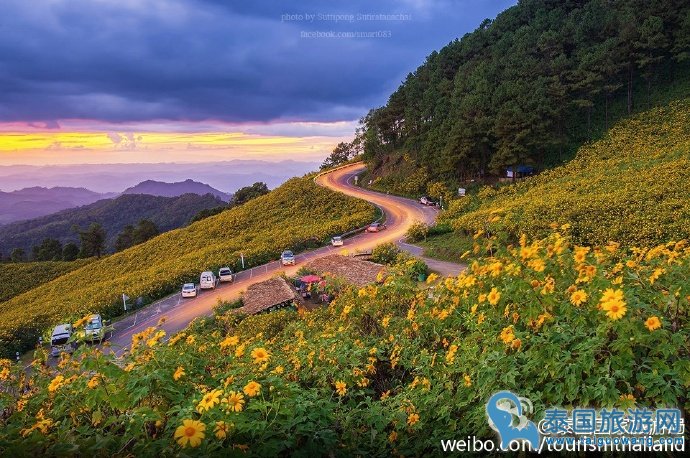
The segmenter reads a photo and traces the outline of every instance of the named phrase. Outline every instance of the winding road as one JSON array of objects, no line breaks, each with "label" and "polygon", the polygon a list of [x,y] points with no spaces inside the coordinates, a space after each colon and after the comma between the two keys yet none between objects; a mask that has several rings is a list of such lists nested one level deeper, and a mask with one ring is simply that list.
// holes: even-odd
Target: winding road
[{"label": "winding road", "polygon": [[[222,284],[214,290],[201,292],[196,298],[182,299],[179,293],[162,299],[133,314],[114,323],[115,331],[109,340],[112,351],[119,355],[126,351],[131,342],[133,334],[140,332],[151,326],[156,326],[161,318],[165,316],[165,322],[159,325],[169,335],[185,328],[195,317],[212,315],[213,307],[220,301],[234,301],[251,284],[268,279],[280,272],[292,275],[306,262],[329,254],[370,250],[381,243],[393,242],[416,256],[421,257],[421,249],[412,245],[406,244],[403,240],[410,225],[417,220],[428,224],[433,223],[436,218],[438,210],[432,207],[423,206],[416,201],[360,188],[352,184],[353,178],[365,169],[364,163],[356,163],[319,176],[314,180],[317,184],[348,195],[368,201],[380,208],[385,214],[387,229],[378,233],[361,233],[346,239],[343,247],[324,246],[318,249],[298,254],[296,266],[283,267],[278,260],[237,273],[235,281],[228,284]],[[423,258],[433,270],[445,275],[455,275],[463,269],[462,265]]]}]

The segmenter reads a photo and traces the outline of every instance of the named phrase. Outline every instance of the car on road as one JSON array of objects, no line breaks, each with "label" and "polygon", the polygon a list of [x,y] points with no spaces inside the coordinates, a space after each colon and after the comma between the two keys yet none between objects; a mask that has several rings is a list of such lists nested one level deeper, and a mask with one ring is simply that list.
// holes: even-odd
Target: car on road
[{"label": "car on road", "polygon": [[420,198],[419,201],[422,205],[431,206],[436,206],[437,204],[436,202],[429,197],[428,196],[424,196]]},{"label": "car on road", "polygon": [[342,237],[338,236],[334,236],[331,240],[331,245],[335,247],[336,246],[343,246],[344,244]]},{"label": "car on road", "polygon": [[201,273],[200,278],[199,289],[215,289],[217,285],[217,279],[214,273],[210,271],[206,271]]},{"label": "car on road", "polygon": [[376,222],[378,223],[373,223],[368,226],[366,230],[367,232],[374,233],[379,232],[383,230],[387,227],[384,223],[380,223]]},{"label": "car on road", "polygon": [[101,343],[105,338],[106,334],[109,333],[112,335],[113,329],[109,320],[103,320],[100,314],[92,314],[88,321],[86,323],[83,330],[80,334],[81,340],[88,342],[97,342]]},{"label": "car on road", "polygon": [[232,271],[229,267],[223,267],[219,269],[218,276],[220,282],[232,282],[234,279],[234,275]]},{"label": "car on road", "polygon": [[296,262],[295,257],[293,252],[289,250],[286,250],[282,252],[280,260],[282,265],[285,266],[291,265],[295,265]]},{"label": "car on road", "polygon": [[71,339],[73,332],[73,328],[71,324],[59,324],[53,330],[51,336],[51,356],[56,357],[63,353],[72,353],[76,348],[76,344]]},{"label": "car on road", "polygon": [[185,283],[182,288],[181,293],[182,298],[188,297],[196,297],[198,294],[198,290],[197,286],[193,283]]}]

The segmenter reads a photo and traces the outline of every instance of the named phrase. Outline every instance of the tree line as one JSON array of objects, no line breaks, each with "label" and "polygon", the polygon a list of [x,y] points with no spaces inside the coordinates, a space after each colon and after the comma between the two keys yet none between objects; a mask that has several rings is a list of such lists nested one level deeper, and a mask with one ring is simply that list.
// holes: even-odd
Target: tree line
[{"label": "tree line", "polygon": [[683,0],[524,0],[492,20],[484,20],[477,30],[430,54],[424,63],[406,78],[384,106],[373,109],[362,119],[355,139],[371,169],[376,170],[386,163],[406,157],[430,175],[455,183],[494,174],[503,174],[507,167],[526,164],[542,168],[562,162],[582,143],[592,139],[609,128],[613,120],[652,105],[655,94],[688,77],[690,66],[690,2]]}]

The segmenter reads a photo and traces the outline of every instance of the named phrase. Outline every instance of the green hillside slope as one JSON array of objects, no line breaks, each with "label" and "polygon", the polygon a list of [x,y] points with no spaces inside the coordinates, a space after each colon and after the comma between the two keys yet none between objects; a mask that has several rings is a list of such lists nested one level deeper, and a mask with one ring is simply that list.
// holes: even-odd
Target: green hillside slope
[{"label": "green hillside slope", "polygon": [[[601,140],[581,148],[573,161],[535,177],[497,189],[485,188],[476,195],[453,202],[444,219],[451,222],[455,229],[469,234],[481,230],[492,232],[506,232],[516,241],[521,233],[539,237],[549,232],[552,224],[570,224],[573,237],[578,243],[603,244],[613,240],[629,245],[647,246],[671,240],[690,238],[690,201],[688,194],[690,179],[690,99],[685,99],[663,107],[653,109],[618,124]],[[490,224],[491,215],[503,216]]]},{"label": "green hillside slope", "polygon": [[3,306],[2,303],[18,295],[67,273],[84,266],[94,260],[90,258],[68,262],[58,261],[32,262],[24,263],[4,263],[0,264],[0,310]]},{"label": "green hillside slope", "polygon": [[291,248],[297,250],[323,243],[331,236],[365,224],[374,219],[375,209],[369,204],[317,186],[310,178],[293,179],[266,195],[255,199],[243,205],[183,228],[165,233],[147,242],[90,264],[5,302],[0,310],[0,352],[8,354],[33,343],[43,329],[61,319],[80,316],[87,312],[102,312],[111,317],[121,312],[119,299],[122,293],[151,300],[175,291],[186,281],[198,279],[199,272],[229,264],[238,271],[240,252],[244,254],[247,265],[253,266],[278,258],[282,249]]}]

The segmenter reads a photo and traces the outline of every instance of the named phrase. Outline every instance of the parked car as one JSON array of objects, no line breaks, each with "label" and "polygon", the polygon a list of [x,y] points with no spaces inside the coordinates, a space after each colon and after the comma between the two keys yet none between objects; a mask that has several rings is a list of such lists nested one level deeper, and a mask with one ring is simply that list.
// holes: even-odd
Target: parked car
[{"label": "parked car", "polygon": [[219,269],[218,277],[220,282],[232,282],[234,279],[234,275],[232,271],[229,267],[223,267]]},{"label": "parked car", "polygon": [[94,342],[101,342],[105,339],[106,333],[110,332],[111,335],[113,330],[109,320],[103,320],[100,314],[92,314],[85,326],[80,336],[84,341],[93,343]]},{"label": "parked car", "polygon": [[183,298],[186,297],[196,297],[198,293],[198,289],[196,285],[193,283],[185,283],[182,288],[181,295]]},{"label": "parked car", "polygon": [[436,202],[429,197],[428,196],[424,196],[420,198],[419,201],[422,205],[431,206],[436,206],[437,204]]},{"label": "parked car", "polygon": [[332,246],[343,246],[344,244],[342,237],[338,236],[334,236],[333,238],[332,236],[331,242]]},{"label": "parked car", "polygon": [[295,257],[292,251],[286,250],[281,254],[281,262],[282,266],[295,265],[296,262]]},{"label": "parked car", "polygon": [[366,231],[369,232],[376,233],[374,232],[379,232],[385,229],[386,229],[386,225],[383,223],[372,223],[367,227]]},{"label": "parked car", "polygon": [[51,356],[56,357],[63,353],[70,353],[74,352],[76,345],[71,339],[73,332],[73,328],[71,324],[61,324],[56,326],[52,332],[51,339]]},{"label": "parked car", "polygon": [[214,273],[210,271],[206,271],[201,273],[200,278],[199,289],[214,289],[217,285],[217,279]]}]

